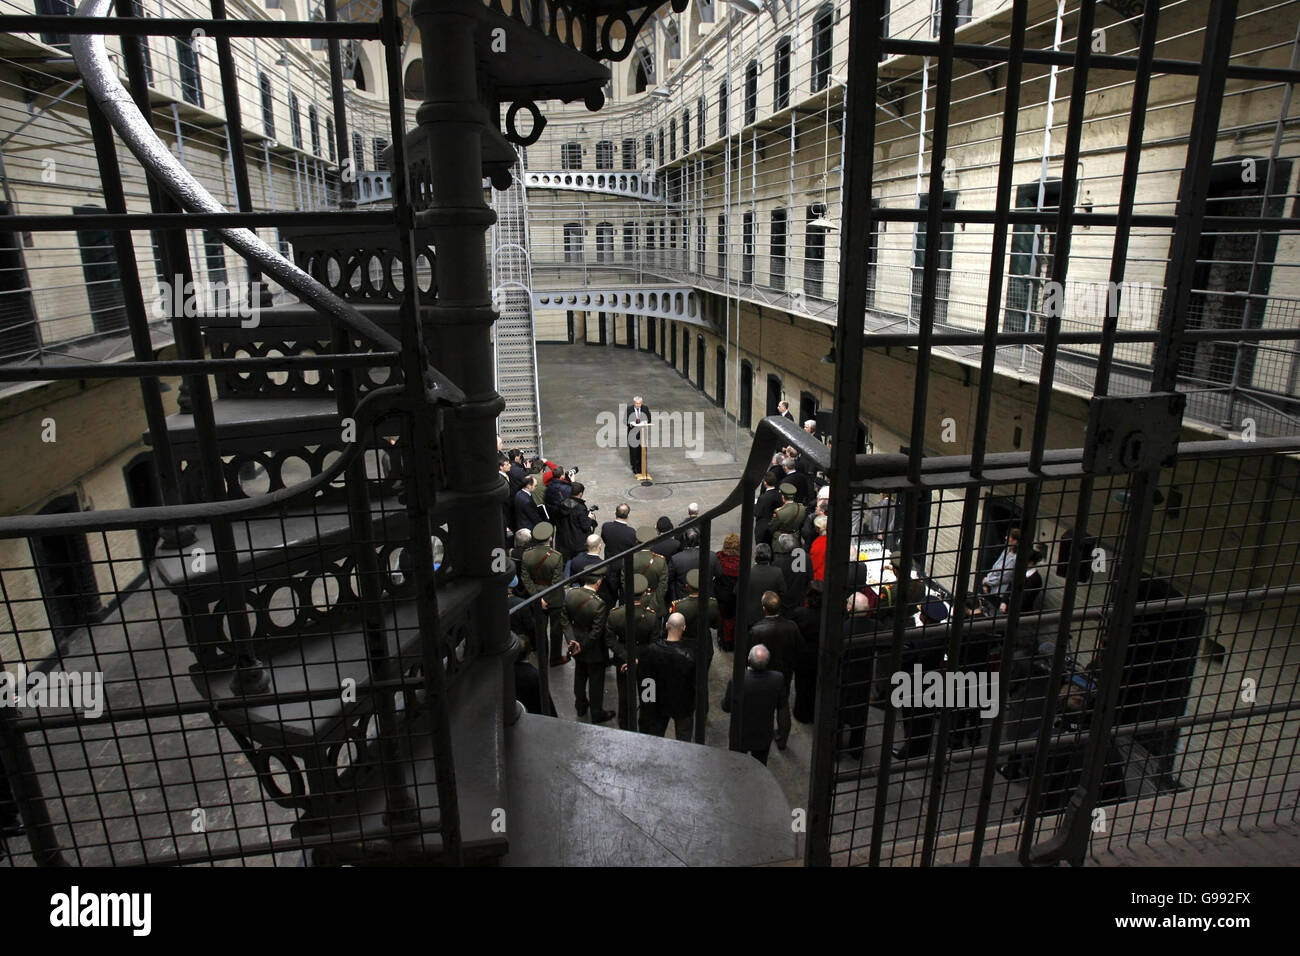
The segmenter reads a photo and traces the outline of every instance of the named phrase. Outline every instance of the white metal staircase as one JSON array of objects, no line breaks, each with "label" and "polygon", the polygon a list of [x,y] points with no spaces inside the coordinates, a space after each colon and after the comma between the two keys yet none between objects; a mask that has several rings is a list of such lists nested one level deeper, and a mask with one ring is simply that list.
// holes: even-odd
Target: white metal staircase
[{"label": "white metal staircase", "polygon": [[492,191],[496,222],[490,233],[493,299],[500,316],[494,329],[496,387],[507,404],[498,421],[498,431],[505,447],[542,453],[532,300],[526,191],[521,167],[516,161],[509,189]]}]

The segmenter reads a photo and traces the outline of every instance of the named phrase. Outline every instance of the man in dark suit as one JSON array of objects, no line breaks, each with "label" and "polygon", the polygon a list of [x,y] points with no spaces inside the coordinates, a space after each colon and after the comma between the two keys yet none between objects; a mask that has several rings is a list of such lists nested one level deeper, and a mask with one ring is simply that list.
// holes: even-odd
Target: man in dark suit
[{"label": "man in dark suit", "polygon": [[792,535],[784,534],[778,536],[774,544],[775,553],[773,563],[782,573],[785,583],[785,589],[782,595],[782,613],[789,615],[802,602],[812,575],[811,559],[806,549],[798,548],[797,539]]},{"label": "man in dark suit", "polygon": [[783,400],[778,403],[778,412],[780,416],[790,421],[794,421],[793,416],[790,412],[788,402]]},{"label": "man in dark suit", "polygon": [[634,547],[638,543],[635,529],[629,522],[630,506],[626,504],[619,504],[615,511],[615,520],[603,523],[601,530],[601,537],[604,543],[607,555],[612,556]]},{"label": "man in dark suit", "polygon": [[746,606],[749,623],[752,625],[763,617],[762,597],[765,592],[773,591],[780,595],[784,593],[785,581],[781,570],[772,564],[772,551],[769,545],[757,545],[754,552],[754,565],[750,573]]},{"label": "man in dark suit", "polygon": [[782,505],[782,496],[773,483],[771,474],[765,474],[763,479],[762,490],[756,500],[754,509],[755,529],[755,542],[759,544],[770,544],[770,537],[768,533],[768,527],[775,512]]},{"label": "man in dark suit", "polygon": [[628,431],[629,461],[634,474],[640,474],[642,463],[642,442],[648,439],[648,428],[640,426],[651,421],[650,411],[641,396],[636,396],[628,410],[626,420]]},{"label": "man in dark suit", "polygon": [[670,613],[666,620],[666,634],[642,651],[638,660],[638,677],[642,685],[655,688],[653,695],[640,706],[638,721],[640,732],[661,736],[665,735],[669,721],[673,721],[676,739],[690,741],[692,736],[695,712],[695,650],[684,641],[686,622],[682,613]]},{"label": "man in dark suit", "polygon": [[517,448],[509,450],[510,469],[509,473],[512,490],[517,492],[522,487],[527,474],[523,461],[523,451]]},{"label": "man in dark suit", "polygon": [[533,493],[537,478],[528,475],[514,497],[514,522],[513,527],[516,531],[522,529],[531,530],[535,525],[544,520],[534,500]]},{"label": "man in dark suit", "polygon": [[753,625],[750,631],[751,639],[754,643],[766,646],[770,654],[769,670],[782,674],[783,689],[776,711],[776,730],[775,741],[779,750],[785,751],[791,728],[791,716],[789,702],[789,694],[797,656],[802,647],[802,636],[797,625],[781,615],[781,598],[775,591],[767,591],[762,598],[764,617]]},{"label": "man in dark suit", "polygon": [[[669,572],[668,595],[670,601],[675,601],[684,597],[687,592],[686,578],[689,571],[700,567],[700,543],[699,532],[694,528],[690,528],[683,535],[684,548],[669,559]],[[716,576],[718,560],[716,553],[710,553],[708,572],[711,576]]]},{"label": "man in dark suit", "polygon": [[[765,645],[757,644],[750,649],[745,677],[740,746],[766,766],[773,736],[773,719],[783,692],[784,680],[778,672],[769,670],[770,654]],[[722,705],[724,711],[730,713],[732,709],[733,685],[728,682]]]},{"label": "man in dark suit", "polygon": [[790,483],[795,489],[793,499],[799,503],[806,506],[815,498],[815,488],[812,479],[804,472],[798,469],[795,457],[785,457],[781,464],[782,470],[781,483]]}]

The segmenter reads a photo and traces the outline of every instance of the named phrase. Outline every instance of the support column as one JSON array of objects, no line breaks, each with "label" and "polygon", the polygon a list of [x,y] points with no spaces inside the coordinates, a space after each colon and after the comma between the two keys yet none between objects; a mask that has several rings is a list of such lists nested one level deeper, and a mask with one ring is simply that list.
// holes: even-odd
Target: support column
[{"label": "support column", "polygon": [[[417,226],[430,228],[435,238],[437,301],[420,303],[419,318],[431,362],[465,392],[466,402],[445,414],[441,437],[448,495],[456,501],[456,516],[446,543],[446,559],[462,578],[495,578],[493,552],[504,544],[499,533],[502,488],[496,463],[496,420],[505,405],[496,390],[491,331],[496,316],[491,307],[485,233],[496,217],[483,200],[481,134],[485,116],[478,89],[475,36],[482,7],[471,0],[416,0],[412,12],[422,38],[427,99],[417,112],[417,120],[428,141],[432,198],[428,208],[416,214]],[[510,639],[504,589],[487,580],[471,619],[485,657],[507,653]]]}]

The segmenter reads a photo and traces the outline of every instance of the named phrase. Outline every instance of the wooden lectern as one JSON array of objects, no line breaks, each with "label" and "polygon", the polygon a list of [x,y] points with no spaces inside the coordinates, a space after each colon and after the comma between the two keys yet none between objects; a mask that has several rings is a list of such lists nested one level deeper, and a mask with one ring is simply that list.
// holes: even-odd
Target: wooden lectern
[{"label": "wooden lectern", "polygon": [[640,458],[641,466],[640,471],[635,478],[644,485],[652,484],[652,476],[648,473],[647,464],[647,429],[651,427],[653,423],[647,421],[634,424],[634,428],[641,429],[638,433],[641,453]]}]

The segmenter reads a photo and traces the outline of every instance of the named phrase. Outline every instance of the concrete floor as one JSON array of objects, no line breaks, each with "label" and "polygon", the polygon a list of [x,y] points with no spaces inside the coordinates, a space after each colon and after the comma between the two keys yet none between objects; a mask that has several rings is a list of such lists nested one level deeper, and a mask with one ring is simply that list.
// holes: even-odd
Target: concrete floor
[{"label": "concrete floor", "polygon": [[[690,502],[699,502],[702,512],[721,502],[736,485],[752,439],[747,430],[739,430],[712,401],[658,357],[619,347],[545,344],[537,349],[544,454],[553,462],[581,468],[577,477],[586,487],[584,499],[599,506],[598,522],[612,521],[617,504],[629,503],[632,525],[651,524],[665,514],[676,524],[684,518]],[[620,402],[628,404],[639,393],[655,415],[678,412],[702,416],[704,427],[698,458],[689,458],[685,448],[649,448],[649,470],[656,481],[651,489],[640,487],[629,467],[627,448],[601,448],[598,443],[601,410],[617,413]],[[793,808],[806,807],[813,727],[795,721],[786,752],[773,748],[767,765]],[[715,650],[710,672],[710,706],[705,745],[726,748],[730,717],[719,706],[732,672],[733,654]],[[576,720],[572,690],[573,664],[549,669],[557,715],[562,719]],[[714,522],[713,550],[719,549],[725,534],[739,531],[738,509]],[[612,667],[607,674],[606,707],[612,709],[616,691]],[[660,497],[650,501],[638,497],[648,491]]]}]

